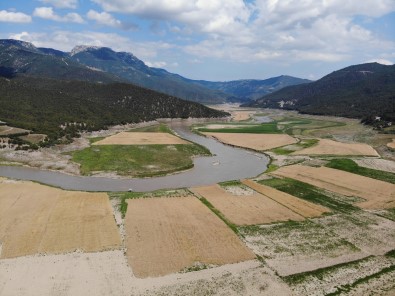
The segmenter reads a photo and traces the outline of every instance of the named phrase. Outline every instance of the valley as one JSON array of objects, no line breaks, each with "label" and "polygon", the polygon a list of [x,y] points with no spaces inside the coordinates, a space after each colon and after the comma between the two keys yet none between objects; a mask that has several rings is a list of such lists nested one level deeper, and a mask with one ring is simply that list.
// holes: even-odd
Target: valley
[{"label": "valley", "polygon": [[[171,120],[113,127],[107,130],[84,133],[72,143],[46,148],[47,157],[41,160],[40,171],[21,166],[3,166],[18,163],[24,154],[44,153],[42,148],[38,151],[18,151],[2,153],[1,175],[9,177],[0,180],[0,202],[10,205],[10,194],[24,196],[24,186],[41,186],[40,192],[57,191],[57,199],[71,211],[78,202],[75,196],[82,193],[57,189],[29,182],[10,179],[35,179],[70,190],[105,191],[101,194],[111,205],[112,217],[106,222],[115,225],[120,241],[111,233],[113,241],[105,244],[94,231],[68,235],[74,244],[69,250],[59,249],[61,241],[40,245],[49,247],[32,251],[31,255],[21,254],[0,260],[0,292],[15,289],[22,295],[31,279],[20,281],[21,271],[39,273],[40,280],[47,283],[43,286],[30,286],[33,295],[51,295],[51,291],[91,291],[99,296],[115,292],[119,295],[202,295],[206,294],[251,295],[278,293],[285,295],[375,293],[375,295],[389,295],[395,288],[392,281],[394,270],[393,249],[395,238],[393,185],[395,181],[390,147],[393,137],[378,132],[351,119],[305,115],[292,111],[261,109],[246,109],[228,105],[219,107],[232,115],[228,120]],[[114,147],[138,147],[149,154],[161,154],[150,149],[161,145],[181,158],[180,152],[168,147],[198,145],[213,155],[193,158],[194,168],[171,175],[137,179],[130,173],[123,175],[115,168],[92,170],[95,176],[81,177],[83,166],[74,164],[73,176],[57,172],[47,166],[63,158],[65,165],[57,169],[64,172],[76,161],[75,153],[83,152],[91,164],[100,163],[100,158],[90,158],[87,152],[104,153],[101,147],[109,147],[119,160],[135,158],[137,153],[120,154]],[[36,210],[51,217],[53,231],[67,233],[60,222],[63,217],[55,212],[60,205],[44,210],[29,207],[32,216]],[[106,249],[98,253],[81,244],[81,235],[97,236],[98,248]],[[2,256],[8,256],[8,238],[23,239],[10,228],[0,237],[3,247]],[[21,207],[10,215],[16,219],[28,216]],[[49,278],[55,268],[59,273],[54,275],[57,286]],[[41,202],[53,200],[46,207],[55,202],[54,197],[47,199],[41,196]],[[90,223],[87,214],[80,224]],[[35,165],[30,158],[24,165]],[[43,235],[50,240],[52,231]],[[225,136],[233,136],[233,142],[229,142]],[[270,164],[263,156],[270,156]],[[153,173],[155,167],[146,167]],[[251,137],[250,144],[244,136]],[[39,224],[28,223],[34,228]],[[264,117],[264,123],[256,121]]]}]

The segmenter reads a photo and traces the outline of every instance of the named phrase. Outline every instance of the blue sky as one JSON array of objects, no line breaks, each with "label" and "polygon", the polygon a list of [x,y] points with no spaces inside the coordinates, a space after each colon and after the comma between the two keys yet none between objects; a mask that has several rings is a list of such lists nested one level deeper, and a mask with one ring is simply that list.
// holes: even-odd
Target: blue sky
[{"label": "blue sky", "polygon": [[109,46],[115,50],[131,52],[150,66],[160,67],[189,78],[220,81],[239,79],[264,79],[283,74],[312,79],[317,79],[333,71],[350,65],[373,61],[391,65],[395,60],[395,0],[206,0],[16,0],[0,2],[0,38],[13,38],[31,42],[37,46],[69,51],[76,45]]}]

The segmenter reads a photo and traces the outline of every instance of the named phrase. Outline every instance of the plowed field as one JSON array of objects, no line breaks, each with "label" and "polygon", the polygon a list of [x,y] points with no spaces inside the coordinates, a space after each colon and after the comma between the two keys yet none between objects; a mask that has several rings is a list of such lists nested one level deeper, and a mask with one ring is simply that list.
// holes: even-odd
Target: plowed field
[{"label": "plowed field", "polygon": [[284,166],[270,174],[295,179],[324,189],[348,196],[356,196],[367,200],[356,204],[356,205],[362,208],[371,209],[395,208],[395,185],[381,181],[343,171],[324,167],[317,168],[299,165]]},{"label": "plowed field", "polygon": [[371,156],[379,156],[379,154],[370,146],[366,144],[358,143],[342,143],[327,139],[320,139],[318,144],[314,146],[297,151],[293,152],[292,155],[350,155]]},{"label": "plowed field", "polygon": [[270,198],[306,218],[317,217],[323,214],[323,213],[330,212],[330,210],[322,206],[311,203],[281,191],[275,189],[271,187],[256,183],[250,180],[243,180],[242,182],[246,185],[258,192]]},{"label": "plowed field", "polygon": [[114,220],[110,203],[107,195],[103,193],[69,192],[29,182],[20,182],[0,180],[0,240],[2,244],[2,250],[0,258],[9,258],[40,253],[60,253],[81,250],[89,252],[118,248],[121,242],[119,233]]},{"label": "plowed field", "polygon": [[296,213],[273,200],[265,196],[255,192],[251,195],[240,196],[234,195],[224,190],[218,185],[211,185],[213,186],[208,186],[192,188],[191,191],[204,197],[228,219],[235,224],[240,225],[251,225],[268,223],[291,220],[299,221],[304,220],[304,217]]},{"label": "plowed field", "polygon": [[190,143],[176,136],[172,135],[168,133],[152,132],[122,132],[106,138],[100,141],[94,143],[91,145],[139,145],[162,144],[166,145],[177,144],[190,144]]},{"label": "plowed field", "polygon": [[296,139],[286,134],[268,134],[234,133],[220,133],[204,132],[203,134],[213,137],[224,143],[239,147],[248,148],[259,151],[266,150],[282,146],[293,144],[297,142]]},{"label": "plowed field", "polygon": [[160,276],[183,270],[196,264],[219,265],[244,261],[255,258],[254,254],[244,245],[230,228],[195,197],[190,197],[154,198],[134,199],[128,200],[128,209],[125,220],[126,234],[127,256],[130,265],[135,276],[140,277]]}]

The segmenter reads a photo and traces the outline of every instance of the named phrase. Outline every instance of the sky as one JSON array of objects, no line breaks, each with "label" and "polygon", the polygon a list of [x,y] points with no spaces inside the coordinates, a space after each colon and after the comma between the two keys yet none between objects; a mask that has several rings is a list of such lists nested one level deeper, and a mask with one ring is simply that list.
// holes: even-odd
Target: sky
[{"label": "sky", "polygon": [[395,0],[119,0],[18,0],[8,1],[0,0],[0,39],[9,38],[32,42],[36,47],[48,47],[70,52],[75,45],[89,45],[109,47],[117,51],[130,52],[150,66],[159,67],[192,79],[223,81],[242,79],[264,79],[281,75],[288,75],[315,80],[334,71],[351,65],[375,61],[385,64],[393,64],[395,60]]}]

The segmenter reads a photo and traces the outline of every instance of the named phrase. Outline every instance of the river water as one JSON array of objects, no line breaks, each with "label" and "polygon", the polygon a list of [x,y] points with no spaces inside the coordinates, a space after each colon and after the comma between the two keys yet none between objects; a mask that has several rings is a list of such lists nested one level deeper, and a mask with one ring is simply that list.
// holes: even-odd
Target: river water
[{"label": "river water", "polygon": [[33,168],[14,166],[0,166],[0,176],[24,180],[31,180],[69,190],[98,191],[126,191],[130,189],[134,191],[143,192],[161,189],[167,189],[208,185],[220,182],[255,177],[266,170],[269,160],[266,155],[225,145],[213,139],[197,135],[191,132],[186,124],[178,121],[170,123],[171,128],[181,137],[204,146],[208,148],[214,156],[208,157],[198,157],[194,159],[194,168],[190,170],[167,176],[148,178],[115,179],[102,177],[78,176],[73,176],[59,172],[42,170]]}]

